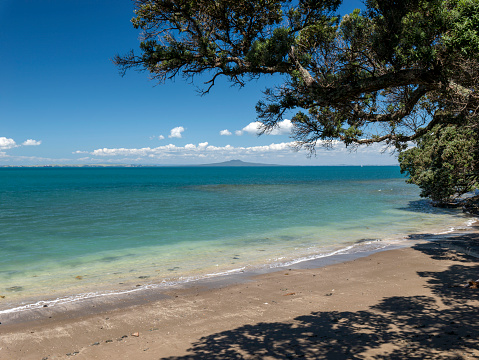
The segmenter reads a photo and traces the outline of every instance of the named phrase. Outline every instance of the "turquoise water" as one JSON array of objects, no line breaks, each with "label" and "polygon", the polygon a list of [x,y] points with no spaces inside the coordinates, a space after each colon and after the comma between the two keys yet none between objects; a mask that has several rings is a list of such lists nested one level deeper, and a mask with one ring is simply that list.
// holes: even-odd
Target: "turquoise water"
[{"label": "turquoise water", "polygon": [[433,208],[418,197],[418,187],[406,184],[397,167],[245,167],[239,168],[168,167],[164,168],[0,168],[0,296],[0,310],[11,309],[23,304],[93,293],[124,291],[137,287],[181,282],[227,272],[235,272],[257,267],[272,266],[326,255],[339,251],[360,251],[358,244],[377,246],[401,239],[409,233],[443,232],[466,223],[470,219],[458,211]]}]

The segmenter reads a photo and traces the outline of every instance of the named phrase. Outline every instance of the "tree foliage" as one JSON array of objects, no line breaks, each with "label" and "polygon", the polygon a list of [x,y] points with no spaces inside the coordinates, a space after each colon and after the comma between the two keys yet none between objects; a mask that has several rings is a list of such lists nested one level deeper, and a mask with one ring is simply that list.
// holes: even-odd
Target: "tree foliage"
[{"label": "tree foliage", "polygon": [[283,74],[284,82],[275,88],[266,89],[256,108],[259,119],[268,131],[274,128],[285,115],[291,116],[298,145],[313,151],[317,144],[339,139],[348,145],[384,142],[402,149],[406,142],[418,139],[438,124],[475,122],[479,101],[477,89],[479,72],[479,2],[475,0],[367,0],[365,11],[356,10],[340,19],[336,13],[341,0],[194,0],[137,0],[133,25],[142,30],[141,54],[137,55],[132,51],[124,56],[116,56],[114,61],[123,72],[130,68],[147,71],[160,83],[178,76],[191,80],[198,74],[208,76],[203,92],[207,93],[221,75],[241,87],[247,80],[270,74]]},{"label": "tree foliage", "polygon": [[460,196],[479,187],[479,143],[477,130],[468,126],[450,125],[436,125],[431,131],[419,139],[417,146],[401,153],[399,157],[401,172],[410,174],[407,182],[418,185],[422,189],[421,196],[430,198],[439,205],[447,203]]}]

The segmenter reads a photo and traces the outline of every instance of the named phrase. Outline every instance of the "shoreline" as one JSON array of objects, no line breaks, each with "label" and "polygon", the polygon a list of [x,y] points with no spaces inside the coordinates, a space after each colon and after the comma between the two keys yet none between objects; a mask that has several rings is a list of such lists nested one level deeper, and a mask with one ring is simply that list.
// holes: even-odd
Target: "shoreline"
[{"label": "shoreline", "polygon": [[[319,268],[351,261],[380,252],[409,247],[414,244],[405,244],[403,240],[400,244],[385,243],[378,247],[373,247],[355,252],[348,252],[354,245],[335,251],[331,254],[312,256],[308,258],[295,260],[285,263],[272,266],[254,267],[246,270],[226,272],[182,281],[174,281],[164,284],[150,284],[121,291],[115,291],[96,294],[92,293],[73,295],[74,300],[67,298],[60,298],[53,300],[43,300],[0,311],[0,318],[3,325],[13,325],[41,320],[51,316],[68,314],[69,318],[74,318],[127,308],[133,306],[143,305],[169,298],[167,294],[173,291],[187,291],[192,288],[217,289],[246,283],[255,277],[280,271]],[[359,241],[356,245],[361,245]],[[382,241],[373,241],[377,243]]]},{"label": "shoreline", "polygon": [[[479,303],[479,290],[456,287],[479,275],[478,259],[472,256],[479,241],[479,232],[476,226],[473,232],[448,234],[440,241],[424,241],[420,235],[413,236],[414,246],[378,252],[347,261],[337,258],[337,262],[318,266],[318,261],[304,262],[261,274],[249,274],[235,280],[230,277],[224,281],[208,281],[165,291],[157,298],[147,297],[123,302],[117,309],[99,307],[79,314],[66,311],[52,312],[53,308],[44,309],[43,315],[23,322],[9,323],[0,318],[0,359],[66,359],[75,354],[75,359],[113,359],[124,358],[147,359],[220,359],[237,358],[254,359],[267,358],[276,359],[299,355],[303,358],[349,358],[356,356],[387,358],[427,355],[436,359],[460,355],[465,359],[479,356],[477,349],[477,307]],[[470,248],[464,251],[464,244]]]},{"label": "shoreline", "polygon": [[26,322],[45,317],[45,313],[54,314],[67,312],[73,314],[88,314],[103,312],[154,301],[165,298],[164,294],[170,291],[198,286],[220,287],[244,282],[255,276],[283,270],[287,268],[293,269],[318,268],[353,260],[379,252],[406,247],[414,246],[417,242],[448,237],[456,231],[463,233],[473,232],[473,225],[477,220],[473,218],[462,227],[454,228],[446,232],[427,234],[411,234],[406,237],[386,240],[382,239],[363,239],[350,244],[345,243],[343,247],[330,252],[315,254],[296,259],[292,259],[258,266],[248,267],[208,274],[202,276],[173,279],[133,286],[129,284],[116,289],[104,289],[100,291],[92,291],[54,298],[43,297],[35,301],[29,298],[20,299],[14,307],[0,310],[0,319],[3,319],[3,324]]}]

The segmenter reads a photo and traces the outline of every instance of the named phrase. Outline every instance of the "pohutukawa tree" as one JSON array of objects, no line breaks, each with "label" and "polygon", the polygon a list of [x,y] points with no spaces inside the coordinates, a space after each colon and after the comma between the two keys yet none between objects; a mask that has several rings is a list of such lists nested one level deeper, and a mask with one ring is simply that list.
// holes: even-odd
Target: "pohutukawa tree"
[{"label": "pohutukawa tree", "polygon": [[341,0],[255,0],[137,0],[133,25],[142,30],[141,53],[137,56],[133,51],[123,56],[116,56],[114,61],[123,72],[131,68],[147,71],[159,83],[181,76],[191,81],[197,74],[207,78],[202,91],[208,93],[219,77],[225,77],[235,85],[244,86],[248,80],[271,74],[280,74],[281,85],[266,90],[256,107],[258,118],[264,125],[264,131],[272,130],[285,116],[291,117],[294,128],[293,137],[299,145],[313,152],[318,143],[327,144],[333,140],[342,140],[347,146],[383,142],[402,150],[407,142],[417,140],[439,124],[476,128],[479,105],[479,2],[475,0],[392,0],[388,1],[366,0],[365,7],[341,18],[336,13]]}]

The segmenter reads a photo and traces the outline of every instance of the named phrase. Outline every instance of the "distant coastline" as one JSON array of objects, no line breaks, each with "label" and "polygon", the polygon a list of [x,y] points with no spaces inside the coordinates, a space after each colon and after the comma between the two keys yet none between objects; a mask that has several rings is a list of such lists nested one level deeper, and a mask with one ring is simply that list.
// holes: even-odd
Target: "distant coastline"
[{"label": "distant coastline", "polygon": [[160,164],[57,164],[35,165],[0,165],[0,168],[133,168],[156,167],[289,167],[293,166],[308,167],[345,167],[343,166],[357,167],[368,166],[366,167],[377,166],[399,166],[399,164],[385,165],[375,165],[371,164],[357,165],[342,164],[332,165],[296,165],[272,164],[249,162],[245,162],[241,160],[230,160],[222,162],[203,164],[185,164],[187,165],[177,164],[162,165]]}]

